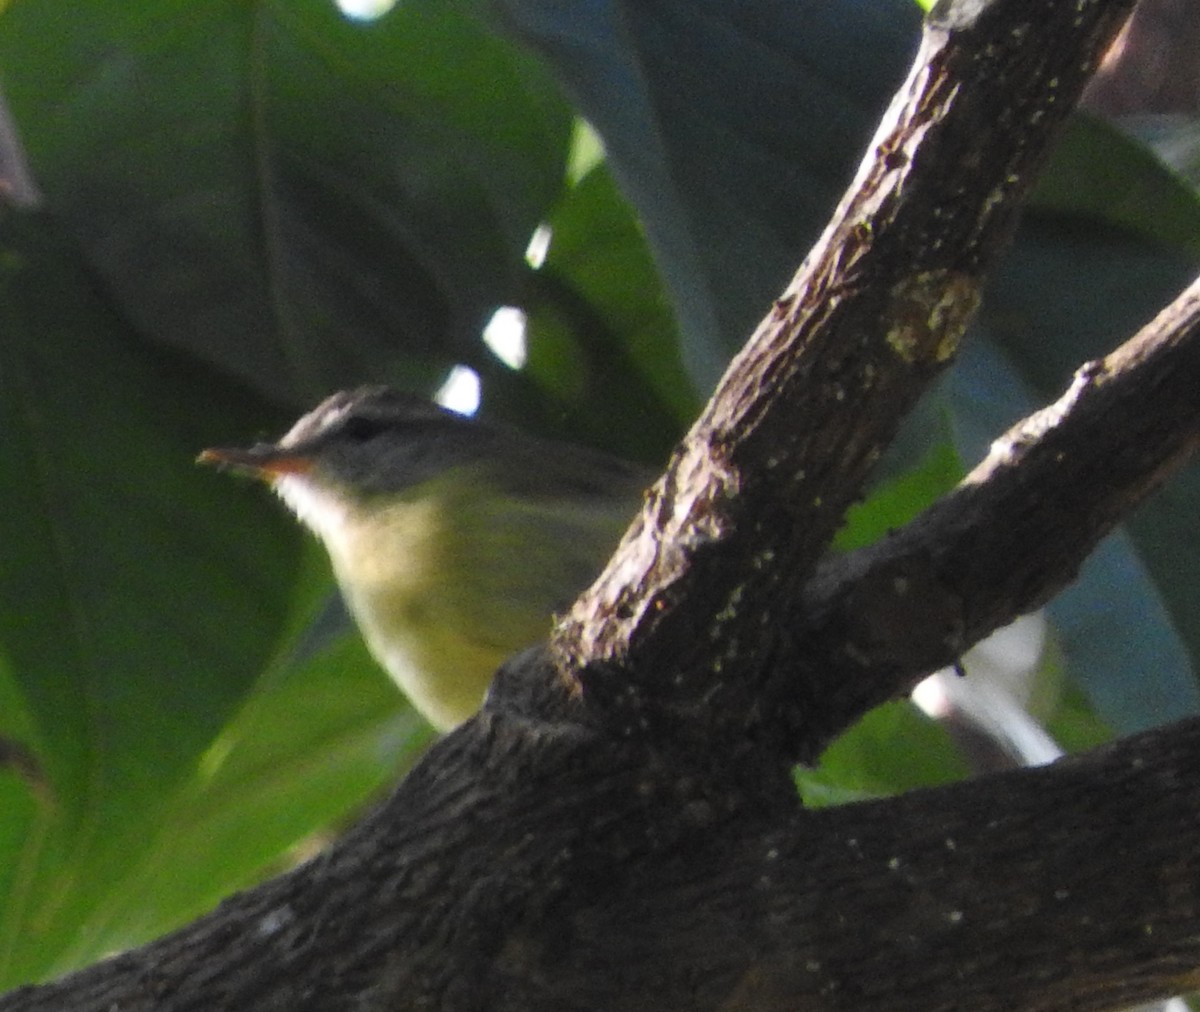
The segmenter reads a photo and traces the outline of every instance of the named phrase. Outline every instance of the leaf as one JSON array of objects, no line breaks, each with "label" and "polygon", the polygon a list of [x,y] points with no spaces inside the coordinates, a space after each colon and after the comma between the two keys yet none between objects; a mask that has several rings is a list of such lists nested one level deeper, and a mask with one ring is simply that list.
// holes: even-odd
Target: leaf
[{"label": "leaf", "polygon": [[559,434],[646,462],[660,462],[700,406],[678,356],[677,333],[671,310],[633,214],[602,162],[569,189],[547,219],[552,236],[545,263],[530,275],[526,305],[529,360],[522,377],[560,406],[569,406],[571,425]]},{"label": "leaf", "polygon": [[49,203],[68,225],[128,319],[144,333],[217,365],[260,391],[304,405],[338,387],[391,375],[428,390],[436,375],[474,346],[491,306],[511,301],[524,267],[522,256],[532,230],[561,186],[572,116],[533,61],[481,27],[470,3],[412,0],[370,25],[350,24],[325,0],[291,0],[248,5],[221,0],[112,3],[80,0],[67,17],[49,0],[19,0],[4,10],[0,46],[7,94]]},{"label": "leaf", "polygon": [[89,921],[89,945],[68,950],[60,967],[88,962],[106,948],[126,947],[156,936],[204,912],[232,890],[249,886],[280,866],[282,856],[309,841],[309,855],[352,813],[397,780],[432,737],[432,731],[404,700],[370,656],[358,635],[349,630],[320,652],[299,661],[292,646],[285,648],[242,708],[202,756],[191,777],[154,813],[154,830],[131,857],[129,867],[109,890],[106,905]]},{"label": "leaf", "polygon": [[1054,161],[1042,175],[1029,203],[1040,212],[1108,223],[1200,260],[1200,203],[1193,188],[1166,167],[1149,148],[1097,117],[1082,113],[1069,119],[1064,135],[1057,146]]},{"label": "leaf", "polygon": [[902,80],[917,37],[918,11],[908,0],[876,0],[870,4],[817,2],[728,4],[715,0],[648,0],[594,3],[505,0],[500,4],[510,30],[538,51],[603,139],[614,175],[638,211],[679,316],[684,361],[698,391],[707,392],[785,283],[828,218],[894,87]]},{"label": "leaf", "polygon": [[[85,271],[41,218],[12,215],[0,221],[0,417],[0,485],[4,490],[0,537],[7,548],[0,576],[0,647],[3,651],[4,732],[28,748],[45,771],[50,794],[11,837],[0,866],[17,868],[8,902],[0,905],[0,936],[22,950],[4,953],[19,976],[38,971],[52,935],[76,930],[126,860],[130,847],[148,833],[148,805],[176,786],[244,698],[270,655],[290,605],[297,534],[250,488],[234,488],[193,466],[194,451],[234,430],[255,431],[271,415],[229,382],[173,356],[149,352],[93,293]],[[229,508],[241,498],[234,523]]]},{"label": "leaf", "polygon": [[835,540],[835,547],[842,551],[849,551],[872,543],[914,518],[957,484],[965,472],[955,450],[947,441],[933,446],[915,468],[885,482],[873,491],[865,502],[853,506]]},{"label": "leaf", "polygon": [[815,770],[797,770],[796,777],[805,804],[815,806],[891,795],[915,788],[949,783],[969,776],[970,770],[958,755],[950,738],[940,726],[920,713],[910,702],[886,703],[869,713],[856,725],[826,750]]},{"label": "leaf", "polygon": [[196,449],[261,429],[272,415],[213,372],[146,348],[93,294],[79,264],[41,218],[11,216],[0,222],[0,420],[0,486],[6,491],[0,533],[7,550],[0,574],[0,740],[28,751],[35,776],[0,769],[0,978],[8,985],[63,971],[172,927],[259,876],[296,842],[338,820],[383,786],[429,735],[354,636],[343,636],[314,656],[296,650],[331,582],[322,551],[313,543],[302,556],[298,531],[266,490],[194,467]]}]

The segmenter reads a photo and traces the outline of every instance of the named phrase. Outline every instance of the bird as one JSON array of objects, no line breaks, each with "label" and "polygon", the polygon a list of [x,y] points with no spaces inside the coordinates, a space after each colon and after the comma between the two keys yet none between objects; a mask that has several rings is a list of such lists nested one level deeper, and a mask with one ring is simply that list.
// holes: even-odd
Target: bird
[{"label": "bird", "polygon": [[548,637],[554,613],[564,610],[596,576],[637,512],[653,475],[642,467],[594,449],[533,436],[511,428],[464,416],[423,398],[384,386],[366,386],[333,394],[299,419],[281,439],[240,448],[205,448],[198,460],[266,481],[301,522],[323,542],[342,596],[370,651],[420,713],[437,729],[446,732],[471,717],[481,706],[493,673],[507,657]]}]

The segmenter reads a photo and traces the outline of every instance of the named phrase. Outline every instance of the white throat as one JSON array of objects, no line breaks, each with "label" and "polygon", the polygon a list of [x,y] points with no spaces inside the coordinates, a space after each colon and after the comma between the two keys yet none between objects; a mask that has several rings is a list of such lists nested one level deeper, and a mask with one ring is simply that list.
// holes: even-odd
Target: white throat
[{"label": "white throat", "polygon": [[300,520],[326,543],[339,541],[347,526],[348,512],[346,503],[337,495],[316,485],[306,476],[299,474],[283,474],[272,483],[274,490]]}]

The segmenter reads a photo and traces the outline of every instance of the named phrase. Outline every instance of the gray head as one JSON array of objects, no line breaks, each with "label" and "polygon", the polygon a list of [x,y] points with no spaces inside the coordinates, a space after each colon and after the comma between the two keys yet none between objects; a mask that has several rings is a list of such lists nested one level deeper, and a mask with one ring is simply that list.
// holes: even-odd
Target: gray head
[{"label": "gray head", "polygon": [[571,496],[628,496],[643,489],[651,476],[647,471],[608,455],[579,446],[545,440],[455,413],[423,398],[381,386],[366,386],[333,394],[300,419],[277,443],[261,443],[247,449],[206,449],[200,459],[271,479],[291,474],[305,476],[310,482],[359,497],[393,494],[417,486],[450,470],[471,470],[510,494],[540,498]]}]

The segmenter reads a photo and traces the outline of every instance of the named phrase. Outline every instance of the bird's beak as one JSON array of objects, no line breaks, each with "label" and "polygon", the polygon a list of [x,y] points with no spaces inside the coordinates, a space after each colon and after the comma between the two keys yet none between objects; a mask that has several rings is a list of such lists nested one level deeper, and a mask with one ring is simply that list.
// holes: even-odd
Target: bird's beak
[{"label": "bird's beak", "polygon": [[305,474],[312,470],[313,460],[311,456],[290,452],[275,445],[263,443],[250,448],[211,448],[203,450],[197,458],[198,463],[211,465],[270,481],[289,474]]}]

